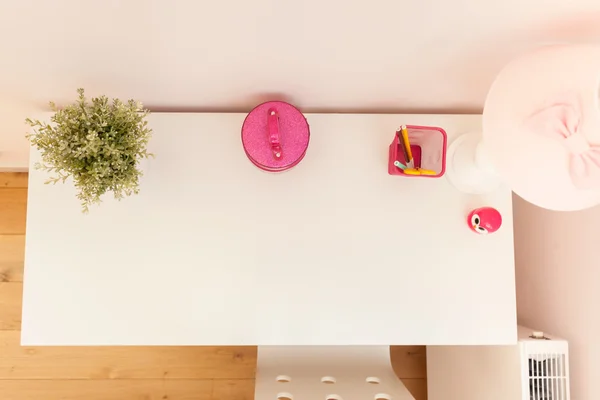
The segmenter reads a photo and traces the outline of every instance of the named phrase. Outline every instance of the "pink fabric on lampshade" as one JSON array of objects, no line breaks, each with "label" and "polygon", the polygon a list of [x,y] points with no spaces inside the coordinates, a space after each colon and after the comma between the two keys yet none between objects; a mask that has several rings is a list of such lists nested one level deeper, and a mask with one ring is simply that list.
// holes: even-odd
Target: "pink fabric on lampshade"
[{"label": "pink fabric on lampshade", "polygon": [[580,189],[600,189],[600,144],[592,144],[582,130],[582,113],[581,102],[576,93],[560,95],[553,101],[536,112],[526,120],[526,126],[530,131],[559,141],[564,146],[564,150],[569,154],[569,172],[574,185]]},{"label": "pink fabric on lampshade", "polygon": [[566,211],[584,209],[600,203],[600,46],[583,45],[545,47],[512,62],[500,72],[487,95],[483,116],[483,138],[485,150],[498,172],[515,192],[529,202],[548,209]]}]

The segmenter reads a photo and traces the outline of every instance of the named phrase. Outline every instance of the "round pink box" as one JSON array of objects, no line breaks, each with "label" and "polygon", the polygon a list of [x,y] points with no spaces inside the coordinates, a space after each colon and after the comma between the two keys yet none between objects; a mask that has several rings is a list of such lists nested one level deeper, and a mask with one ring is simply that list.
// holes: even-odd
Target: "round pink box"
[{"label": "round pink box", "polygon": [[291,168],[299,163],[305,155],[309,143],[310,133],[308,122],[302,113],[291,104],[281,101],[269,101],[255,107],[247,116],[244,121],[241,132],[242,143],[247,156],[257,167],[270,172],[280,172]]}]

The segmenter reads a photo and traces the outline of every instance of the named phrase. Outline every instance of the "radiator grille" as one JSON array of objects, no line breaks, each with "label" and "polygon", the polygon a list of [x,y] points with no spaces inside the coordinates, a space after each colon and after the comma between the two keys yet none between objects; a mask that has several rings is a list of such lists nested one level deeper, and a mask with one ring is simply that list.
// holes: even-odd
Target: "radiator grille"
[{"label": "radiator grille", "polygon": [[538,354],[534,355],[530,354],[528,359],[529,367],[529,396],[530,400],[569,400],[568,366],[565,354]]}]

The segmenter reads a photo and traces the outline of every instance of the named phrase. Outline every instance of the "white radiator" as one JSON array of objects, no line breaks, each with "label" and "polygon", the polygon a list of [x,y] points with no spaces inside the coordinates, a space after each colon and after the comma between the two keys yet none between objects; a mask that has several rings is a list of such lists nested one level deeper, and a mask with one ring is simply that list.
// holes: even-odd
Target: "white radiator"
[{"label": "white radiator", "polygon": [[558,339],[540,332],[532,333],[527,337],[519,339],[519,346],[521,354],[521,363],[523,400],[570,400],[568,359],[568,343],[564,340]]}]

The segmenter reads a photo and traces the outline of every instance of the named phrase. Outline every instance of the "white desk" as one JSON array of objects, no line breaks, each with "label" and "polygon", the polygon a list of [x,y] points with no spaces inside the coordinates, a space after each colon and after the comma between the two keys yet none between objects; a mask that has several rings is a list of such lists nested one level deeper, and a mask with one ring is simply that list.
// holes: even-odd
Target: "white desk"
[{"label": "white desk", "polygon": [[[140,195],[117,202],[108,197],[101,206],[82,216],[73,185],[43,185],[47,174],[30,168],[22,343],[28,345],[215,345],[446,344],[508,344],[516,341],[516,322],[511,193],[506,187],[486,197],[465,195],[455,190],[446,179],[412,179],[387,175],[387,153],[396,127],[401,123],[442,126],[451,139],[480,126],[480,115],[362,115],[308,114],[312,137],[306,157],[296,168],[281,174],[264,173],[248,162],[239,140],[243,114],[153,114],[148,121],[155,132],[149,148],[157,157],[146,162]],[[465,214],[473,208],[485,205],[495,206],[504,215],[504,227],[492,236],[478,237],[466,227]],[[31,165],[40,157],[33,151]]]}]

